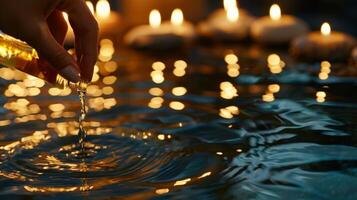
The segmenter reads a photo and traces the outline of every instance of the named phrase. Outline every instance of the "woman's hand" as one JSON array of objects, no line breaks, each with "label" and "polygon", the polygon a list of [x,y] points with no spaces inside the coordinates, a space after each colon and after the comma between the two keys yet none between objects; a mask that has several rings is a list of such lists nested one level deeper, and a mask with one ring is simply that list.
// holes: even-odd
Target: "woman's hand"
[{"label": "woman's hand", "polygon": [[[72,82],[77,82],[82,80],[89,82],[93,74],[93,70],[97,57],[98,29],[98,24],[83,0],[12,0],[10,1],[0,1],[0,29],[6,33],[27,42],[30,45],[36,49],[40,57],[40,61],[48,62],[61,75]],[[68,13],[70,23],[73,28],[75,35],[75,46],[77,58],[77,63],[74,59],[63,47],[63,43],[67,29],[67,25],[63,17],[62,12]]]}]

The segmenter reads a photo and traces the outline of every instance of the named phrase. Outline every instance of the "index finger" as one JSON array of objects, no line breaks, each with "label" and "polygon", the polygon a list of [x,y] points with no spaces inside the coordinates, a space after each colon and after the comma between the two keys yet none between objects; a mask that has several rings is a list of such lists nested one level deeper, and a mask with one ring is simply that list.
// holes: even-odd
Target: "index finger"
[{"label": "index finger", "polygon": [[76,39],[76,46],[78,58],[81,73],[81,77],[86,81],[90,82],[92,78],[93,73],[93,69],[97,59],[98,49],[98,24],[96,20],[87,6],[84,1],[80,0],[63,0],[61,7],[68,15],[70,23],[74,31]]}]

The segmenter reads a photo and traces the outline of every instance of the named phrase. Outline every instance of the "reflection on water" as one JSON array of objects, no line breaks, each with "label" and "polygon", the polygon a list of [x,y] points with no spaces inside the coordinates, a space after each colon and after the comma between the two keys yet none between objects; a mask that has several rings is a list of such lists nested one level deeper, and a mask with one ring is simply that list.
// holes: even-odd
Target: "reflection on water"
[{"label": "reflection on water", "polygon": [[284,52],[266,52],[255,49],[225,47],[209,48],[199,47],[183,55],[177,55],[172,57],[158,56],[153,57],[115,48],[114,42],[106,39],[100,41],[100,53],[92,85],[88,86],[88,116],[83,125],[88,135],[82,146],[89,153],[87,157],[78,157],[81,148],[78,142],[78,112],[80,108],[77,94],[69,88],[61,89],[49,86],[39,79],[8,68],[0,68],[0,79],[3,95],[0,100],[4,107],[0,111],[0,194],[5,197],[58,199],[78,197],[92,197],[96,199],[121,198],[144,199],[187,199],[191,197],[207,199],[356,199],[356,166],[356,109],[355,78],[342,76],[348,66],[336,67],[326,61],[313,65],[299,65],[290,63]]}]

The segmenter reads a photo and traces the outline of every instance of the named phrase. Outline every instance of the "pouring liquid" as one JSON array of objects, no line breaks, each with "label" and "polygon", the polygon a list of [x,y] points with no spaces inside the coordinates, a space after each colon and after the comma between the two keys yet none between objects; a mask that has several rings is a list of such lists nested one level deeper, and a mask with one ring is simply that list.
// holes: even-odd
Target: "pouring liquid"
[{"label": "pouring liquid", "polygon": [[81,158],[85,157],[89,155],[90,151],[85,150],[85,144],[86,132],[83,123],[85,119],[86,115],[86,90],[88,84],[82,81],[76,84],[70,82],[57,73],[55,70],[49,67],[43,66],[35,49],[34,49],[26,43],[22,41],[2,33],[0,33],[0,65],[16,69],[44,80],[51,83],[57,87],[60,88],[72,87],[77,89],[79,96],[81,107],[80,113],[78,121],[79,125],[79,152],[73,152],[76,156]]}]

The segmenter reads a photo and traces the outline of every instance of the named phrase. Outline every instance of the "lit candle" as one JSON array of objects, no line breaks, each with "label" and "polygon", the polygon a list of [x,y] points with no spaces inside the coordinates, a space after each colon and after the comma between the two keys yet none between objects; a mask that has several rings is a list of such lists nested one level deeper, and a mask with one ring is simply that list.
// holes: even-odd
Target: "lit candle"
[{"label": "lit candle", "polygon": [[326,22],[322,24],[320,31],[313,32],[305,36],[302,36],[295,39],[292,44],[291,51],[292,55],[301,60],[310,61],[320,61],[324,60],[331,61],[347,61],[351,54],[352,50],[357,44],[355,39],[351,36],[340,32],[332,31],[330,25]]},{"label": "lit candle", "polygon": [[174,34],[175,34],[181,37],[187,42],[187,41],[191,41],[195,38],[196,34],[195,33],[195,29],[193,25],[189,22],[185,21],[183,13],[181,9],[175,8],[177,9],[174,9],[171,15],[171,18],[170,23],[172,24],[166,24],[169,22],[166,22],[162,25],[172,26]]},{"label": "lit candle", "polygon": [[241,40],[247,38],[249,34],[250,26],[255,19],[250,15],[244,9],[239,9],[237,5],[236,0],[224,0],[224,9],[220,9],[216,11],[211,15],[209,16],[208,20],[200,24],[198,28],[199,32],[203,37],[212,38],[220,40]]},{"label": "lit candle", "polygon": [[172,13],[171,17],[171,21],[166,21],[161,24],[161,16],[158,10],[155,9],[150,12],[148,25],[142,25],[134,28],[126,34],[124,40],[126,44],[135,48],[144,49],[154,49],[163,50],[176,48],[181,47],[190,42],[195,38],[195,32],[194,28],[192,24],[184,20],[184,15],[180,9],[175,9]]},{"label": "lit candle", "polygon": [[[114,11],[112,11],[109,2],[106,0],[99,0],[96,5],[96,9],[95,15],[99,25],[100,35],[103,36],[114,35],[118,33],[119,31],[120,17],[118,13]],[[88,2],[87,5],[94,14],[94,10],[93,5],[89,5],[92,3]]]},{"label": "lit candle", "polygon": [[307,33],[308,29],[307,25],[301,20],[293,16],[289,15],[282,15],[279,5],[275,4],[270,7],[270,16],[266,16],[262,17],[255,21],[252,25],[251,33],[253,38],[258,42],[263,44],[276,45],[286,44],[296,37]]}]

